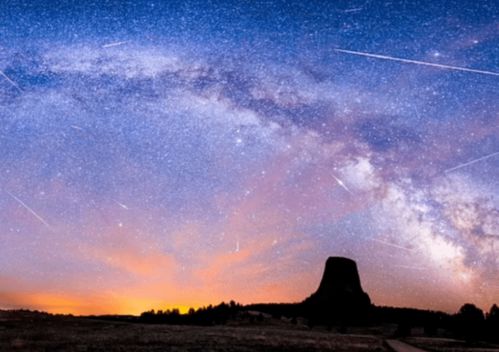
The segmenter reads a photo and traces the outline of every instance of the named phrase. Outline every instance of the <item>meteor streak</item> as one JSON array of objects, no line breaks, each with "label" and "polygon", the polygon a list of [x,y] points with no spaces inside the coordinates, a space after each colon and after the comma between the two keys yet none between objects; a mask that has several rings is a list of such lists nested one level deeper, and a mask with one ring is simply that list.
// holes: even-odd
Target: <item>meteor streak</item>
[{"label": "meteor streak", "polygon": [[340,12],[346,13],[357,12],[364,10],[363,9],[363,7],[357,7],[359,8],[355,8],[347,9]]},{"label": "meteor streak", "polygon": [[434,67],[444,69],[475,73],[482,74],[486,75],[499,76],[499,73],[497,72],[475,69],[464,67],[448,65],[422,61],[409,59],[401,58],[385,55],[375,54],[371,53],[348,50],[342,49],[332,49],[337,52],[342,53],[373,58],[393,61],[413,64]]},{"label": "meteor streak", "polygon": [[424,270],[424,268],[422,267],[413,266],[403,265],[394,265],[392,266],[405,269],[420,270]]},{"label": "meteor streak", "polygon": [[393,247],[395,248],[404,250],[409,251],[411,252],[412,250],[408,248],[395,244],[390,242],[378,239],[371,238],[370,240],[380,243],[387,246]]},{"label": "meteor streak", "polygon": [[488,155],[475,159],[463,164],[461,164],[452,168],[450,168],[444,171],[446,173],[447,173],[460,169],[478,162],[481,161],[485,160],[494,156],[499,155],[499,152],[495,152],[493,153]]},{"label": "meteor streak", "polygon": [[120,42],[115,42],[102,45],[102,48],[108,48],[122,45],[127,43],[129,41],[118,41]]},{"label": "meteor streak", "polygon": [[16,82],[15,82],[11,79],[1,70],[0,71],[0,76],[1,76],[15,88],[18,92],[22,92],[22,90]]},{"label": "meteor streak", "polygon": [[31,208],[21,200],[17,197],[8,191],[6,191],[7,194],[16,201],[20,204],[27,210],[37,219],[47,227],[48,229],[53,230],[51,226],[39,215]]},{"label": "meteor streak", "polygon": [[348,193],[352,194],[352,193],[342,180],[333,175],[331,176],[335,179],[339,186],[346,190]]},{"label": "meteor streak", "polygon": [[122,208],[126,210],[129,210],[128,206],[115,200],[115,204],[116,203]]}]

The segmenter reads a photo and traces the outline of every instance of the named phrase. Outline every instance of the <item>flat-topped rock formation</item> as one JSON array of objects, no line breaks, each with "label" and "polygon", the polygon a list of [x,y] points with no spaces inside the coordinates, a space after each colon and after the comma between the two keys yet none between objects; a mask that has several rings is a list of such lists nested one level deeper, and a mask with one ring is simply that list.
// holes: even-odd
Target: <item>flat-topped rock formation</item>
[{"label": "flat-topped rock formation", "polygon": [[367,315],[371,306],[370,297],[363,291],[355,261],[348,258],[340,257],[329,257],[326,262],[324,273],[318,289],[311,296],[304,300],[303,304],[311,314],[323,320],[356,320],[361,319]]}]

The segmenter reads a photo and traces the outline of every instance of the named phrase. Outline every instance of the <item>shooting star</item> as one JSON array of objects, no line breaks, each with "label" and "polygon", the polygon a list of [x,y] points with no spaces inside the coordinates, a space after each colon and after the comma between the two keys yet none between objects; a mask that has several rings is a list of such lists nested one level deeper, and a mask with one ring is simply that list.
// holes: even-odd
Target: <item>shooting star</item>
[{"label": "shooting star", "polygon": [[117,204],[122,208],[126,210],[129,210],[128,206],[115,200],[116,205]]},{"label": "shooting star", "polygon": [[412,252],[412,250],[408,248],[395,244],[391,242],[386,241],[378,239],[371,238],[370,240],[380,243],[387,246],[393,247],[395,248],[404,250]]},{"label": "shooting star", "polygon": [[416,60],[402,58],[385,55],[376,54],[364,52],[355,51],[343,49],[332,49],[337,52],[354,55],[373,58],[393,61],[413,64],[434,67],[444,69],[475,73],[494,76],[499,76],[499,73],[491,71],[475,69],[464,67],[448,65]]},{"label": "shooting star", "polygon": [[450,168],[444,171],[444,173],[449,173],[456,170],[466,167],[473,164],[490,158],[494,156],[499,155],[499,152],[494,152],[494,153],[475,159],[463,164],[461,164],[452,168]]},{"label": "shooting star", "polygon": [[117,42],[114,42],[102,45],[102,48],[108,48],[113,47],[120,46],[124,44],[128,43],[128,41],[121,41]]},{"label": "shooting star", "polygon": [[334,175],[330,175],[333,177],[340,187],[341,187],[349,193],[353,195],[353,194],[341,179],[338,178]]},{"label": "shooting star", "polygon": [[340,12],[347,13],[358,12],[363,10],[365,8],[361,7],[356,7],[358,8],[354,8],[346,9]]},{"label": "shooting star", "polygon": [[8,191],[5,191],[8,195],[21,205],[28,211],[37,219],[42,223],[49,229],[53,232],[53,228],[38,214],[31,208],[20,199]]},{"label": "shooting star", "polygon": [[404,269],[421,270],[425,270],[425,268],[421,267],[414,266],[402,265],[393,265],[393,267],[403,268]]},{"label": "shooting star", "polygon": [[1,70],[0,71],[0,76],[1,76],[17,90],[18,92],[22,92],[22,90],[16,82],[15,82],[9,77]]}]

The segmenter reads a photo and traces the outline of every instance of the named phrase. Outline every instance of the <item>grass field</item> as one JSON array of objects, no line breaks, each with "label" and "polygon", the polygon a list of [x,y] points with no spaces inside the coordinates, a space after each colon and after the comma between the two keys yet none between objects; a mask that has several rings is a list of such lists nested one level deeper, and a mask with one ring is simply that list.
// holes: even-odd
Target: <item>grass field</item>
[{"label": "grass field", "polygon": [[0,351],[202,351],[361,351],[387,351],[383,344],[382,336],[366,335],[353,335],[339,334],[322,330],[310,330],[303,327],[265,325],[232,327],[226,326],[203,327],[162,325],[150,325],[93,320],[80,318],[56,316],[43,316],[28,314],[23,315],[3,312],[0,316]]}]

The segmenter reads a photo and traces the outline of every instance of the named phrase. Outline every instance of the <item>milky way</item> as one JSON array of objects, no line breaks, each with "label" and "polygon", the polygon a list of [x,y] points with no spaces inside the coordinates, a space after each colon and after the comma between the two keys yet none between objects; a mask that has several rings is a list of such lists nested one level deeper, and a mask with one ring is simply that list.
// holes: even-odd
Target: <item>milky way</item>
[{"label": "milky way", "polygon": [[[488,309],[499,295],[499,77],[482,72],[499,72],[499,7],[496,1],[397,1],[303,2],[299,1],[229,2],[56,2],[46,5],[21,1],[8,1],[0,3],[0,308],[27,307],[57,312],[88,313],[136,313],[152,308],[198,306],[233,299],[243,303],[300,301],[316,289],[326,257],[337,254],[357,260],[364,288],[375,304],[418,307],[454,311],[467,301]],[[426,63],[422,64],[351,54],[356,52]]]}]

